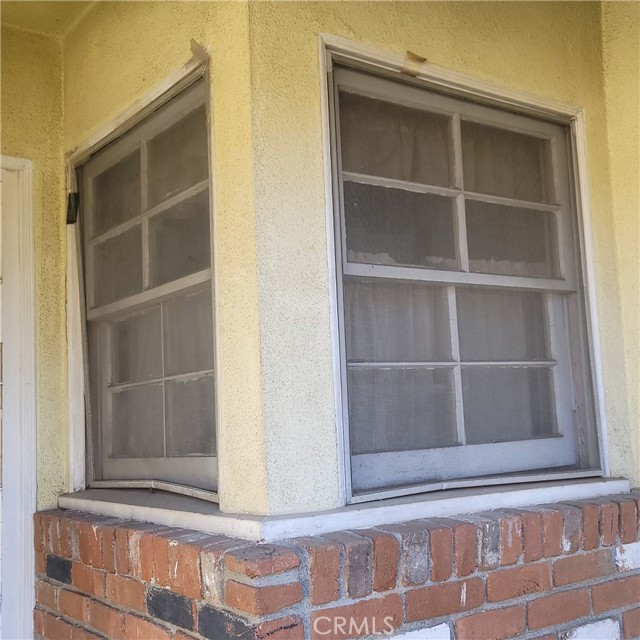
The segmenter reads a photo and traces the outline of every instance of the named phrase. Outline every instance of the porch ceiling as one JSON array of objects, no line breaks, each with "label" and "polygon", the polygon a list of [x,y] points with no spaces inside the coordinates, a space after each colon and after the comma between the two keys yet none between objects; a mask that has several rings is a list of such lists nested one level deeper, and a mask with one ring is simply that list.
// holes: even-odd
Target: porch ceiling
[{"label": "porch ceiling", "polygon": [[2,0],[0,4],[0,19],[2,24],[54,36],[63,36],[76,21],[94,4],[96,0],[86,1],[82,0],[72,1],[54,1],[50,2],[42,1]]}]

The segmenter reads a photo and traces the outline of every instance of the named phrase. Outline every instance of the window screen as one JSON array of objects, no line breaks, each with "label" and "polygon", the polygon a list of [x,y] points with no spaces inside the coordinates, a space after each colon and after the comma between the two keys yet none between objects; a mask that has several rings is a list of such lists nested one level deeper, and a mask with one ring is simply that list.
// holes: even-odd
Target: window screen
[{"label": "window screen", "polygon": [[82,168],[82,215],[89,347],[90,400],[95,478],[102,480],[161,480],[208,489],[216,489],[216,419],[211,245],[209,141],[204,80],[199,80],[95,155]]},{"label": "window screen", "polygon": [[534,473],[599,469],[599,463],[580,273],[580,247],[570,191],[567,133],[561,125],[473,103],[351,69],[336,67],[333,87],[338,203],[335,220],[342,338],[342,380],[352,491],[364,494],[407,485],[442,486],[442,481],[472,484],[506,476],[528,478]]}]

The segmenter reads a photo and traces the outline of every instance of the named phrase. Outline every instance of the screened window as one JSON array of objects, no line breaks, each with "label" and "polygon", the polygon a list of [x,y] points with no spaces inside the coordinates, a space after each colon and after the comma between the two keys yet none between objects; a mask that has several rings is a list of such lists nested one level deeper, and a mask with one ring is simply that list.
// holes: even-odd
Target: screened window
[{"label": "screened window", "polygon": [[83,241],[85,272],[90,391],[91,453],[94,479],[106,481],[160,480],[212,490],[217,488],[215,383],[211,244],[209,142],[204,80],[199,80],[108,146],[96,153],[81,167]]},{"label": "screened window", "polygon": [[579,233],[571,193],[569,139],[565,126],[478,104],[351,69],[335,67],[333,91],[334,153],[337,185],[336,222],[344,411],[352,493],[376,495],[391,488],[413,490],[568,474],[599,473],[600,465],[581,277]]}]

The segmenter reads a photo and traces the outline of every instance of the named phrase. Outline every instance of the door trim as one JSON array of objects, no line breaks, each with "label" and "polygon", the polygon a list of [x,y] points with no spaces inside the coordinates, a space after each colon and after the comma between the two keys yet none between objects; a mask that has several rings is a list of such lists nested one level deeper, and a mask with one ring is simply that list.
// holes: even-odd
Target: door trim
[{"label": "door trim", "polygon": [[19,202],[16,210],[2,210],[2,306],[4,391],[2,441],[3,460],[2,473],[3,488],[2,519],[3,526],[1,547],[2,561],[1,575],[2,583],[7,586],[2,595],[2,636],[6,638],[33,638],[33,625],[35,558],[33,541],[34,533],[33,517],[36,509],[36,465],[35,282],[33,211],[33,166],[30,160],[0,155],[0,168],[19,173]]}]

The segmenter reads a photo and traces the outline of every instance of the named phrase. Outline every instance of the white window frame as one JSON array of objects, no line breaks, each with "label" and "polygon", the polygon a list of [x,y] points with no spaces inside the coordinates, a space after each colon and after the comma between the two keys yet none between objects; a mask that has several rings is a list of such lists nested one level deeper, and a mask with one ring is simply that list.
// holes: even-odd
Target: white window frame
[{"label": "white window frame", "polygon": [[322,102],[328,258],[330,279],[332,342],[337,437],[339,445],[341,491],[344,502],[355,503],[446,488],[484,485],[487,481],[477,479],[422,483],[400,488],[381,489],[354,495],[351,483],[351,453],[346,430],[348,405],[343,386],[343,364],[339,300],[341,275],[336,266],[336,236],[335,209],[339,204],[337,191],[335,150],[331,137],[335,128],[330,102],[333,98],[333,63],[337,62],[353,68],[371,72],[375,75],[407,79],[420,87],[435,89],[449,95],[539,118],[569,127],[571,142],[570,180],[575,199],[586,323],[586,341],[591,372],[600,468],[586,471],[531,473],[518,473],[495,482],[512,483],[609,475],[600,350],[595,295],[596,290],[591,232],[584,114],[582,110],[442,69],[427,63],[418,66],[405,64],[405,57],[335,36],[320,34],[319,41],[321,96]]},{"label": "white window frame", "polygon": [[[67,283],[70,294],[67,303],[68,372],[70,385],[69,396],[69,487],[74,493],[90,488],[149,488],[174,492],[213,502],[219,502],[219,490],[211,491],[160,480],[101,480],[95,478],[92,460],[91,426],[87,422],[85,403],[85,391],[89,388],[86,355],[86,317],[81,252],[81,234],[77,224],[67,226]],[[127,132],[160,107],[177,96],[199,79],[204,77],[209,135],[212,139],[211,120],[209,61],[209,52],[192,41],[192,58],[181,67],[93,135],[66,157],[67,193],[78,193],[77,171],[92,155]],[[212,259],[210,268],[213,293],[214,346],[218,342],[217,325],[217,311],[215,249],[215,201],[211,142],[209,148],[209,183],[211,222],[210,226]],[[218,350],[214,348],[214,372],[219,371]],[[215,405],[216,433],[219,428],[219,403]]]}]

